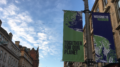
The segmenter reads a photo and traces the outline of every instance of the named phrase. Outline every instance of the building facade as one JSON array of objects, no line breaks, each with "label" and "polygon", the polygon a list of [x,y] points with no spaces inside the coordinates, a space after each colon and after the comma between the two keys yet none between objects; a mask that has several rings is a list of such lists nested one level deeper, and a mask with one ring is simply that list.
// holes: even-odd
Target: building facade
[{"label": "building facade", "polygon": [[[119,51],[120,47],[120,44],[119,46],[120,42],[120,0],[95,0],[95,2],[93,6],[91,11],[94,12],[106,13],[110,13],[111,22],[113,35],[115,45],[117,57],[117,59],[120,59],[120,49]],[[92,16],[90,13],[89,18],[90,28],[91,40],[92,54],[94,62],[95,60],[95,51],[93,39],[93,32],[94,30],[92,24]],[[87,54],[86,39],[86,28],[84,25],[83,34],[83,39],[84,43],[83,41],[84,45],[84,60],[88,59],[87,58]],[[111,67],[109,66],[114,67],[119,67],[119,65],[118,64],[114,65],[115,64],[112,65],[108,63],[97,63],[92,67]],[[73,63],[74,67],[86,67],[88,66],[84,63],[79,63],[81,62],[77,63],[79,62],[75,62]]]},{"label": "building facade", "polygon": [[24,47],[18,44],[21,42],[17,41],[15,42],[17,46],[19,46],[21,52],[20,55],[19,66],[17,67],[38,67],[39,65],[39,50],[38,52],[39,48],[36,50],[33,48],[30,50],[30,48]]},{"label": "building facade", "polygon": [[2,23],[1,19],[0,22],[0,67],[38,67],[39,63],[39,49],[38,47],[36,51],[33,47],[31,51],[30,48],[25,47],[21,46],[19,41],[15,41],[15,45],[12,41],[12,37],[13,37],[12,33],[10,33],[8,34],[6,30],[1,27]]},{"label": "building facade", "polygon": [[29,50],[29,54],[33,59],[33,67],[38,67],[39,65],[39,46],[36,51],[33,47],[32,50]]},{"label": "building facade", "polygon": [[20,51],[20,55],[19,66],[17,67],[33,67],[33,60],[31,56],[30,56],[28,52],[28,48],[24,47],[18,44],[21,42],[17,41],[15,42],[18,47],[19,45]]},{"label": "building facade", "polygon": [[[118,7],[119,5],[118,4],[120,0],[95,0],[95,2],[93,6],[91,11],[94,12],[106,13],[110,13],[111,22],[113,35],[115,46],[118,60],[120,57],[120,50],[119,52],[120,47],[119,46],[120,42],[119,27],[119,17],[118,19],[119,15],[118,11],[119,13]],[[92,16],[90,13],[89,18],[90,25],[90,29],[91,33],[90,31],[91,35],[91,41],[92,53],[93,59],[95,62],[95,51],[93,39],[93,31],[94,31],[92,23]],[[86,40],[86,27],[84,27],[83,37],[84,45],[84,55],[85,61],[87,59],[87,55]],[[109,65],[108,63],[98,63],[94,64],[94,67],[101,67]],[[80,66],[87,67],[87,66],[88,65],[84,64]]]},{"label": "building facade", "polygon": [[[10,33],[8,34],[6,30],[5,30],[1,27],[2,23],[1,19],[0,22],[0,67],[18,67],[19,58],[20,54],[20,50],[12,41],[12,37],[13,37],[12,33]],[[4,43],[3,44],[3,42],[4,42]]]}]

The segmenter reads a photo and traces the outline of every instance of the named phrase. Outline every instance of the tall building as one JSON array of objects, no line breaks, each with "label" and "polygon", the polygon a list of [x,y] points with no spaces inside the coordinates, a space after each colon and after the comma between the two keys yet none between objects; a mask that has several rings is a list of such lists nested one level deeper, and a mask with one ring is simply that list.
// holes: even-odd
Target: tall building
[{"label": "tall building", "polygon": [[[93,6],[91,11],[94,12],[106,13],[110,13],[111,22],[113,35],[115,46],[118,60],[120,57],[120,50],[119,52],[120,46],[119,48],[120,40],[119,42],[120,38],[119,25],[119,8],[118,10],[119,3],[120,1],[118,0],[95,0],[95,2]],[[94,30],[92,24],[92,16],[90,13],[89,17],[90,27],[91,39],[92,53],[93,59],[95,62],[95,49],[93,39],[93,32]],[[84,57],[86,61],[87,57],[87,53],[86,42],[86,38],[85,40],[86,36],[85,33],[86,35],[86,27],[84,27],[84,33],[83,31],[84,35],[83,33],[84,47]],[[112,65],[108,63],[97,63],[93,65],[95,66],[93,67],[99,67]],[[86,65],[85,63],[84,65]]]},{"label": "tall building", "polygon": [[10,33],[8,34],[6,30],[1,27],[2,23],[1,19],[0,21],[0,67],[18,67],[19,58],[20,54],[20,50],[12,41],[12,37],[13,37],[12,33]]},{"label": "tall building", "polygon": [[15,41],[15,45],[12,41],[12,37],[13,37],[12,33],[10,33],[8,34],[6,30],[1,27],[2,23],[1,19],[0,22],[0,67],[38,67],[39,63],[39,49],[38,47],[36,51],[33,47],[31,51],[30,48],[25,47],[21,46],[19,41]]},{"label": "tall building", "polygon": [[15,41],[15,43],[18,47],[19,46],[21,53],[20,51],[20,55],[19,66],[17,67],[38,67],[39,63],[39,52],[38,49],[39,51],[39,47],[36,51],[33,47],[30,51],[30,48],[24,47],[18,44],[21,43],[19,41]]},{"label": "tall building", "polygon": [[33,67],[38,67],[39,65],[39,46],[36,51],[33,47],[32,50],[29,51],[30,56],[33,58]]},{"label": "tall building", "polygon": [[18,47],[19,45],[20,50],[20,54],[19,65],[18,67],[33,67],[33,59],[28,53],[28,48],[24,47],[18,44],[21,43],[19,41],[15,41],[15,43]]},{"label": "tall building", "polygon": [[[120,44],[119,46],[120,42],[120,0],[95,0],[95,2],[93,6],[91,11],[94,12],[106,13],[110,13],[111,22],[113,35],[115,46],[117,55],[117,59],[119,59],[120,61],[120,49],[119,51],[120,47]],[[95,51],[93,39],[93,32],[94,30],[92,24],[92,16],[90,13],[89,18],[90,28],[91,40],[92,54],[94,62],[95,60]],[[84,59],[86,60],[87,59],[87,55],[86,40],[86,28],[84,25],[83,35],[83,39],[84,43],[83,41],[84,45]],[[118,64],[114,65],[115,64],[103,63],[98,63],[94,64],[94,67],[104,67],[102,66],[107,67],[116,67],[114,66],[119,67]],[[86,67],[88,66],[84,63],[81,63],[77,64],[77,62],[75,62],[73,63],[74,67]]]}]

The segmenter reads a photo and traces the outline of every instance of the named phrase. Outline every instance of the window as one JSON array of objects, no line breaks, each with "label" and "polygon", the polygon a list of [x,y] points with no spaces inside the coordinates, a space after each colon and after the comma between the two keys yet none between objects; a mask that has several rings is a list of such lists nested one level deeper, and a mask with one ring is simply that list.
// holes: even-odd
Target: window
[{"label": "window", "polygon": [[84,41],[86,41],[86,30],[84,30]]},{"label": "window", "polygon": [[0,59],[2,59],[2,57],[3,51],[1,49],[0,54]]},{"label": "window", "polygon": [[99,12],[99,7],[97,5],[96,12]]},{"label": "window", "polygon": [[103,3],[104,9],[107,3],[107,0],[103,0]]},{"label": "window", "polygon": [[15,64],[16,62],[15,67],[17,67],[17,60],[16,59]]},{"label": "window", "polygon": [[13,66],[14,62],[14,59],[12,57],[12,61],[11,65]]},{"label": "window", "polygon": [[3,41],[3,38],[1,34],[0,42],[1,41]]},{"label": "window", "polygon": [[95,53],[93,58],[95,61],[95,56],[96,58]]},{"label": "window", "polygon": [[98,63],[97,63],[95,67],[98,67]]},{"label": "window", "polygon": [[[91,29],[93,29],[93,21],[91,20]],[[92,18],[91,18],[92,19]]]},{"label": "window", "polygon": [[118,7],[120,7],[120,0],[118,0]]},{"label": "window", "polygon": [[4,63],[6,59],[6,52],[3,59]]},{"label": "window", "polygon": [[4,65],[1,67],[6,67]]},{"label": "window", "polygon": [[8,64],[10,64],[11,57],[9,56]]},{"label": "window", "polygon": [[120,18],[120,0],[118,0],[117,5],[117,9],[119,20]]},{"label": "window", "polygon": [[120,29],[119,31],[119,36],[120,34]]},{"label": "window", "polygon": [[7,41],[0,33],[0,41],[2,44],[7,42]]},{"label": "window", "polygon": [[0,33],[0,42],[2,39],[2,37]]},{"label": "window", "polygon": [[12,67],[13,62],[13,58],[11,58],[11,62],[10,63]]},{"label": "window", "polygon": [[15,67],[15,63],[16,63],[14,58],[13,67]]},{"label": "window", "polygon": [[85,55],[87,58],[87,48],[85,44]]},{"label": "window", "polygon": [[105,63],[102,63],[102,66],[105,66]]}]

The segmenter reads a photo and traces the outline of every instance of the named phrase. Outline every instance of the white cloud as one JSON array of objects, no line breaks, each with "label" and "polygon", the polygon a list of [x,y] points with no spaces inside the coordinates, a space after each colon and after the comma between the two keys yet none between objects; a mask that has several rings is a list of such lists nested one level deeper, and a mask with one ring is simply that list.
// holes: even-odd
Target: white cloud
[{"label": "white cloud", "polygon": [[20,20],[28,22],[32,22],[33,21],[29,15],[27,14],[28,12],[27,11],[19,14],[18,14],[16,18],[20,19]]},{"label": "white cloud", "polygon": [[50,54],[53,55],[58,53],[57,50],[56,46],[53,45],[49,48],[51,48],[50,51],[51,51]]},{"label": "white cloud", "polygon": [[18,11],[20,9],[13,4],[9,4],[11,5],[7,5],[9,6],[5,8],[0,8],[0,10],[3,15],[4,16],[1,18],[5,19],[9,17],[7,16],[11,16],[16,15],[16,11]]},{"label": "white cloud", "polygon": [[[28,27],[27,23],[31,22],[32,20],[27,11],[23,12],[22,12],[17,15],[17,13],[19,10],[20,9],[13,4],[9,5],[8,7],[4,8],[4,10],[1,9],[1,10],[3,13],[3,19],[7,19],[8,23],[8,24],[11,28],[12,32],[13,30],[17,36],[18,37],[20,37],[18,38],[24,42],[21,43],[25,43],[25,44],[30,46],[28,47],[33,47],[31,45],[19,38],[21,37],[26,39],[26,41],[28,41],[30,43],[36,43],[34,39],[31,35],[26,32],[27,31],[31,31],[35,32],[33,28],[32,27]],[[18,23],[20,23],[20,27],[19,24]]]},{"label": "white cloud", "polygon": [[46,34],[44,33],[38,33],[38,36],[40,40],[46,40],[47,38]]},{"label": "white cloud", "polygon": [[5,7],[5,10],[4,14],[7,15],[16,15],[16,12],[14,11],[20,10],[14,5],[13,4],[9,5],[6,9]]},{"label": "white cloud", "polygon": [[45,58],[41,55],[39,55],[40,58]]},{"label": "white cloud", "polygon": [[[40,51],[41,49],[40,54],[41,58],[45,58],[43,57],[49,54],[52,55],[57,54],[56,51],[57,51],[56,46],[52,46],[55,44],[49,44],[55,42],[54,40],[56,39],[54,38],[53,33],[51,36],[51,33],[45,33],[49,31],[49,32],[53,32],[50,30],[51,29],[43,26],[41,26],[39,30],[41,31],[37,32],[36,33],[36,29],[33,27],[28,25],[33,24],[30,22],[35,22],[34,19],[32,19],[28,11],[22,11],[21,13],[21,9],[14,5],[15,4],[11,4],[9,5],[4,8],[0,8],[0,12],[2,15],[2,19],[6,20],[10,28],[6,27],[4,28],[8,30],[6,31],[9,31],[13,33],[13,40],[16,41],[20,41],[20,44],[29,48],[37,47],[39,46]],[[40,25],[43,24],[43,21],[39,20],[40,21],[37,21]]]},{"label": "white cloud", "polygon": [[4,11],[3,10],[0,6],[0,11]]},{"label": "white cloud", "polygon": [[17,0],[15,0],[15,3],[21,3]]},{"label": "white cloud", "polygon": [[15,34],[13,36],[13,40],[16,41],[20,41],[20,45],[25,46],[28,48],[32,48],[34,47],[19,37],[19,35]]},{"label": "white cloud", "polygon": [[[20,27],[27,27],[27,24],[24,22],[20,24]],[[20,21],[19,19],[18,21]]]},{"label": "white cloud", "polygon": [[0,0],[0,4],[5,4],[6,6],[7,2],[6,0],[5,0]]},{"label": "white cloud", "polygon": [[33,21],[31,17],[27,11],[21,12],[19,14],[19,8],[14,5],[15,4],[10,4],[8,7],[3,9],[4,8],[0,8],[0,11],[2,11],[4,16],[2,17],[5,18],[9,18],[9,16],[13,17],[12,20],[14,17],[14,20],[12,21],[17,22],[28,22],[28,23]]}]

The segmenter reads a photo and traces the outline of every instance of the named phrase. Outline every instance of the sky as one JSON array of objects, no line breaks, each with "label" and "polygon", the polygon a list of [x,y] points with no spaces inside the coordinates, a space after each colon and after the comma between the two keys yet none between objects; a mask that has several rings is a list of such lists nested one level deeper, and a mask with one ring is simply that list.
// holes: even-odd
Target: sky
[{"label": "sky", "polygon": [[[63,39],[63,24],[64,14],[63,10],[81,11],[84,10],[84,4],[83,0],[0,0],[0,18],[2,21],[2,27],[9,33],[11,32],[13,35],[12,41],[14,42],[16,41],[20,41],[20,45],[25,46],[31,49],[33,48],[37,49],[38,45],[39,47],[39,67],[63,67],[62,55]],[[95,0],[89,0],[89,9],[91,10]],[[83,27],[85,23],[84,15],[83,13]]]}]

